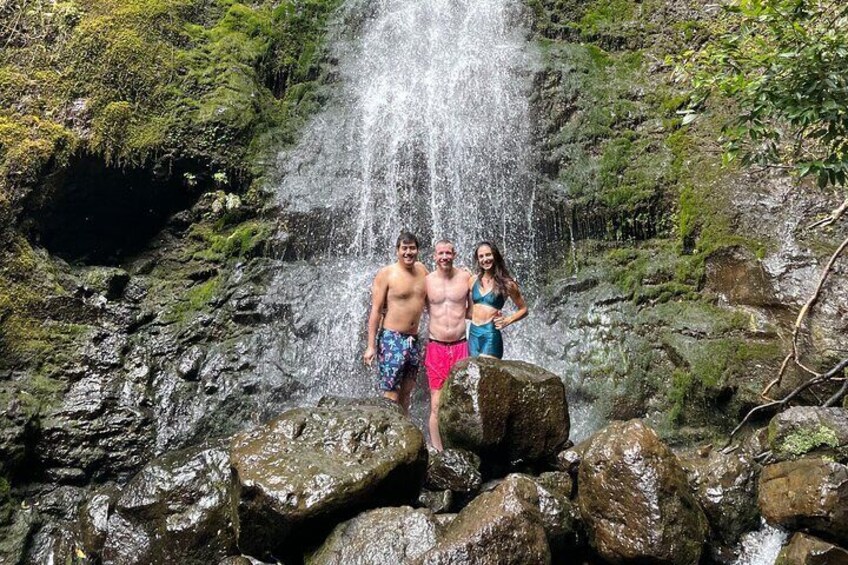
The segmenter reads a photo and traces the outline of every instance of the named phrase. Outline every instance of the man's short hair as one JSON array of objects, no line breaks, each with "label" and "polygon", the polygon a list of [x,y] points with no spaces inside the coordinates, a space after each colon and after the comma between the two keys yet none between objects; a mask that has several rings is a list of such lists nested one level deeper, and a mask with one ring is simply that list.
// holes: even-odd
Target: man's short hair
[{"label": "man's short hair", "polygon": [[399,249],[402,243],[409,244],[414,243],[416,247],[420,248],[420,244],[418,239],[412,232],[404,231],[400,233],[397,239],[396,248]]},{"label": "man's short hair", "polygon": [[434,249],[440,245],[450,245],[450,246],[454,252],[456,251],[456,247],[454,242],[452,240],[445,238],[444,238],[437,241],[434,246]]}]

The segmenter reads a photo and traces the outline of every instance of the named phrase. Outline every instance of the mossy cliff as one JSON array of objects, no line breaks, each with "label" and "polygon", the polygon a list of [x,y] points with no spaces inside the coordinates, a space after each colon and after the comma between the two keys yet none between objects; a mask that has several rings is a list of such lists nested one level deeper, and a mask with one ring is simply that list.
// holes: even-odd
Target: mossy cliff
[{"label": "mossy cliff", "polygon": [[[276,219],[263,214],[262,178],[278,149],[293,141],[298,130],[324,99],[328,73],[323,48],[330,18],[340,1],[130,0],[13,0],[0,6],[0,241],[0,506],[0,526],[11,518],[8,509],[20,504],[26,484],[105,480],[128,471],[147,457],[152,449],[150,400],[152,374],[148,365],[199,344],[224,342],[245,333],[249,291],[258,292],[267,276],[262,257],[270,252]],[[0,553],[20,551],[28,529],[16,521],[17,541],[3,546]],[[95,390],[97,395],[74,405],[78,394]],[[44,445],[65,443],[65,447],[48,453]],[[188,368],[184,378],[193,385],[196,377]],[[225,306],[239,290],[238,305]]]},{"label": "mossy cliff", "polygon": [[[760,402],[759,391],[775,376],[788,346],[789,322],[815,283],[815,264],[836,247],[834,234],[805,233],[802,225],[828,209],[834,198],[777,171],[745,170],[723,164],[720,144],[721,128],[732,113],[732,100],[720,100],[691,114],[687,85],[675,71],[675,61],[688,49],[698,48],[715,26],[716,10],[696,1],[636,0],[532,0],[536,41],[543,57],[543,71],[537,75],[535,101],[544,181],[553,199],[560,202],[551,230],[561,241],[559,266],[552,269],[542,308],[566,336],[562,358],[573,368],[574,394],[584,395],[608,417],[650,416],[672,437],[695,439],[725,432],[753,405]],[[836,354],[833,342],[812,339],[804,351],[817,364]],[[824,305],[812,325],[829,328],[835,320]],[[826,299],[833,308],[844,290],[835,289]]]}]

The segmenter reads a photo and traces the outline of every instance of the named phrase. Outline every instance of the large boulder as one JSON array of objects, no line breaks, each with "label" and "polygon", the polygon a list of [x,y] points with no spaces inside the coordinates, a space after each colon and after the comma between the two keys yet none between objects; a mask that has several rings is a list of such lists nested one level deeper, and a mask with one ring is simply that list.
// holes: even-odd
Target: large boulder
[{"label": "large boulder", "polygon": [[492,491],[483,493],[466,506],[449,525],[436,546],[424,555],[420,562],[426,565],[518,565],[551,563],[551,556],[543,519],[538,510],[538,493],[531,480],[505,481]]},{"label": "large boulder", "polygon": [[555,456],[568,439],[570,424],[564,385],[559,377],[543,369],[528,363],[478,357],[464,360],[457,364],[443,390],[439,418],[439,426],[445,446],[464,448],[479,454],[485,465],[540,461]]},{"label": "large boulder", "polygon": [[814,406],[801,406],[790,408],[778,414],[771,420],[768,430],[768,440],[774,459],[778,461],[792,459],[811,454],[831,457],[841,462],[848,462],[848,410],[838,407],[826,408]]},{"label": "large boulder", "polygon": [[326,533],[336,524],[370,508],[410,504],[416,501],[426,472],[427,452],[423,435],[410,421],[391,409],[372,406],[337,406],[293,409],[266,425],[233,437],[231,459],[239,484],[239,545],[243,552],[260,556],[270,551],[278,555],[288,553],[292,548]]},{"label": "large boulder", "polygon": [[848,565],[848,551],[818,538],[803,533],[797,532],[792,537],[789,544],[782,549],[774,565]]},{"label": "large boulder", "polygon": [[117,565],[132,564],[147,565],[181,563],[214,563],[224,557],[236,553],[235,516],[235,485],[227,451],[219,447],[202,446],[167,454],[149,463],[123,489],[108,520],[108,529],[103,550],[103,563]]},{"label": "large boulder", "polygon": [[677,458],[649,427],[638,419],[625,422],[614,422],[593,437],[585,451],[578,472],[578,497],[580,512],[593,548],[605,559],[614,563],[636,562],[667,563],[690,565],[699,561],[708,529],[706,517],[689,489],[686,475]]},{"label": "large boulder", "polygon": [[767,521],[793,530],[804,529],[843,543],[848,542],[848,466],[821,458],[804,458],[794,461],[786,461],[765,466],[762,471],[759,486],[759,506],[763,516]]},{"label": "large boulder", "polygon": [[743,533],[756,529],[759,522],[759,510],[757,504],[757,488],[760,466],[747,450],[738,450],[727,455],[720,450],[713,450],[706,454],[695,452],[679,458],[687,474],[696,498],[705,512],[711,527],[712,548],[716,551],[716,557],[731,558],[740,537]]},{"label": "large boulder", "polygon": [[411,562],[420,557],[435,545],[437,539],[438,527],[430,512],[422,509],[416,510],[406,506],[397,508],[381,508],[365,512],[354,518],[337,526],[318,550],[307,556],[305,561],[307,565],[399,565]]}]

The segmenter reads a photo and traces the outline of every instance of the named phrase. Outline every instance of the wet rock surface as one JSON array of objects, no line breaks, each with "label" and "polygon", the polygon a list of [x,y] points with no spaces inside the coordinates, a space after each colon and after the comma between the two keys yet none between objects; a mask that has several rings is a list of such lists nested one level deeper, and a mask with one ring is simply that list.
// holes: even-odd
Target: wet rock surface
[{"label": "wet rock surface", "polygon": [[443,392],[439,418],[440,431],[446,446],[467,449],[481,456],[484,464],[495,465],[537,461],[553,457],[568,439],[570,424],[564,385],[559,377],[539,367],[519,361],[503,361],[485,358],[475,358],[462,361],[455,366]]},{"label": "wet rock surface", "polygon": [[345,565],[350,564],[373,565],[396,565],[413,563],[435,545],[439,528],[429,511],[421,509],[416,510],[409,507],[381,508],[365,512],[354,518],[337,526],[318,550],[306,557],[305,561],[306,565]]},{"label": "wet rock surface", "polygon": [[298,536],[317,536],[336,523],[366,509],[387,505],[411,504],[416,501],[426,472],[427,454],[423,436],[414,425],[395,411],[379,407],[324,407],[311,409],[303,408],[291,410],[268,424],[234,437],[232,444],[232,460],[239,482],[239,544],[243,551],[260,556],[268,551],[282,552],[293,537],[297,544],[305,541]]},{"label": "wet rock surface", "polygon": [[789,408],[775,416],[769,424],[768,439],[773,458],[778,461],[796,458],[807,455],[829,456],[840,462],[848,462],[848,410],[840,407],[825,408],[816,406],[799,406]]},{"label": "wet rock surface", "polygon": [[79,513],[79,527],[82,544],[86,553],[91,556],[100,556],[108,533],[108,521],[120,494],[120,489],[114,484],[107,484],[96,489],[91,493]]},{"label": "wet rock surface", "polygon": [[574,549],[578,542],[578,536],[580,516],[578,507],[571,499],[573,483],[569,475],[561,472],[549,472],[536,477],[522,474],[510,474],[497,488],[509,489],[519,495],[525,495],[525,501],[534,506],[541,517],[551,551],[555,562],[559,562],[556,558],[566,555]]},{"label": "wet rock surface", "polygon": [[83,545],[77,520],[80,510],[85,501],[85,489],[69,486],[60,486],[30,502],[34,510],[32,519],[34,525],[42,526],[33,529],[31,538],[27,540],[26,556],[23,562],[35,564],[72,562],[77,556],[77,551],[82,549]]},{"label": "wet rock surface", "polygon": [[848,551],[842,548],[820,539],[797,531],[792,537],[788,545],[783,548],[777,558],[774,565],[848,565]]},{"label": "wet rock surface", "polygon": [[585,451],[578,473],[578,500],[580,512],[593,548],[605,559],[614,562],[647,562],[687,564],[698,563],[707,534],[708,524],[703,512],[691,492],[683,469],[675,456],[648,426],[638,420],[613,423],[594,436]]},{"label": "wet rock surface", "polygon": [[430,456],[425,483],[425,487],[431,490],[446,490],[466,494],[478,491],[482,483],[482,478],[480,472],[480,458],[475,454],[466,450],[449,448]]},{"label": "wet rock surface", "polygon": [[450,512],[454,503],[454,496],[451,490],[434,491],[423,489],[420,494],[418,500],[418,505],[426,508],[435,514]]},{"label": "wet rock surface", "polygon": [[791,530],[805,529],[828,539],[836,540],[842,544],[848,543],[848,467],[825,459],[812,457],[768,465],[763,468],[760,479],[758,503],[763,516],[769,522],[783,526]]},{"label": "wet rock surface", "polygon": [[680,458],[680,462],[687,474],[697,500],[704,511],[710,525],[711,536],[714,541],[711,547],[714,553],[725,558],[731,557],[734,547],[743,533],[756,529],[759,521],[759,510],[757,504],[757,490],[760,466],[746,450],[740,450],[727,454],[713,448],[706,457],[696,451]]},{"label": "wet rock surface", "polygon": [[453,519],[435,546],[421,558],[420,563],[428,565],[465,563],[482,565],[509,564],[543,564],[552,562],[543,519],[537,508],[539,494],[531,481],[515,480],[500,485],[491,492],[485,492],[476,498]]},{"label": "wet rock surface", "polygon": [[154,564],[202,562],[213,563],[226,556],[236,553],[235,485],[227,451],[219,447],[209,446],[173,452],[153,461],[143,468],[124,488],[115,504],[115,511],[108,519],[108,529],[103,550],[103,562],[117,564]]}]

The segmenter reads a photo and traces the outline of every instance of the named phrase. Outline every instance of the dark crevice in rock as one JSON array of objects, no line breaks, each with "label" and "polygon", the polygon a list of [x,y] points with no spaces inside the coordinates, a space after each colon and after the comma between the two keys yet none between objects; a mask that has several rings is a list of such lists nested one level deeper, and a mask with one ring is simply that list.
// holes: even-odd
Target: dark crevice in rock
[{"label": "dark crevice in rock", "polygon": [[42,245],[50,252],[72,263],[91,265],[117,265],[145,249],[152,238],[162,229],[173,214],[191,207],[202,192],[203,180],[190,172],[208,169],[202,163],[190,162],[176,164],[169,172],[140,167],[120,167],[106,164],[101,158],[83,155],[70,165],[64,180],[54,191],[51,198],[43,203],[29,228],[31,238]]}]

